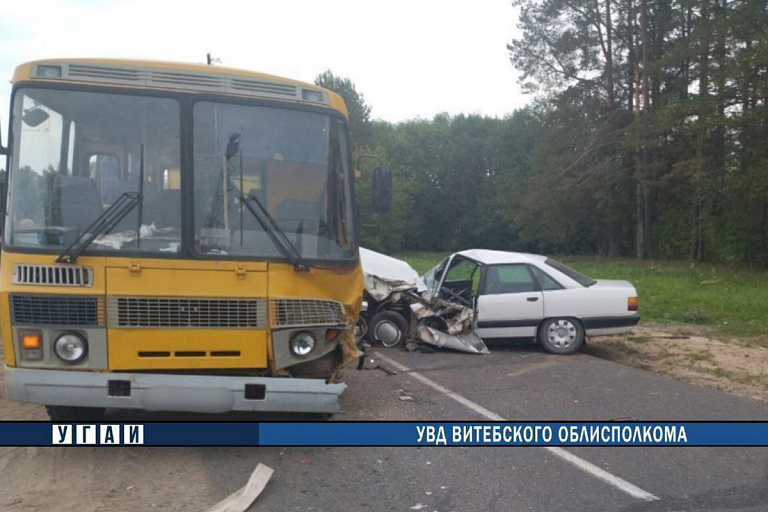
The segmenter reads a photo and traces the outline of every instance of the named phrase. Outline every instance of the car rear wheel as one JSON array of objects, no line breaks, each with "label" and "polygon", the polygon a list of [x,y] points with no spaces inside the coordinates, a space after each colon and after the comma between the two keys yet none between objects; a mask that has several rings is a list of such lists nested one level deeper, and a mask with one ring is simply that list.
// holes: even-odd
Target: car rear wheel
[{"label": "car rear wheel", "polygon": [[572,318],[554,318],[545,321],[539,329],[539,340],[545,350],[551,353],[565,355],[574,353],[580,348],[584,340],[584,331],[580,322]]},{"label": "car rear wheel", "polygon": [[402,315],[393,311],[384,311],[376,314],[370,323],[368,329],[369,340],[373,343],[378,343],[387,348],[392,348],[402,345],[408,333],[408,323]]}]

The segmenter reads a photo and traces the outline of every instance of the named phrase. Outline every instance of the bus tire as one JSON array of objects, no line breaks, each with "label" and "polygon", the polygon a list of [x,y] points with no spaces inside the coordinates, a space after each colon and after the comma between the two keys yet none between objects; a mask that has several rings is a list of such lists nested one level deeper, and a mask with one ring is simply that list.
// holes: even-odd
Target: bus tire
[{"label": "bus tire", "polygon": [[104,417],[106,409],[104,408],[81,407],[61,406],[46,406],[47,413],[51,421],[61,422],[84,421],[100,421]]}]

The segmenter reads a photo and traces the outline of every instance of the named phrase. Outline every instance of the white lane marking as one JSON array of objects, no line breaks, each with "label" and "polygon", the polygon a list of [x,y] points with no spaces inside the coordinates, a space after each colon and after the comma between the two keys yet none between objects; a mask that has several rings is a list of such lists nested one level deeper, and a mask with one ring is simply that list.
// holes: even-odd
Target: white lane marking
[{"label": "white lane marking", "polygon": [[[646,501],[660,500],[658,497],[642,489],[559,447],[544,447],[547,451],[599,479],[636,498]],[[456,393],[408,367],[392,359],[377,352],[377,356],[388,364],[416,379],[428,386],[443,394],[483,416],[493,421],[507,421],[507,419]]]}]

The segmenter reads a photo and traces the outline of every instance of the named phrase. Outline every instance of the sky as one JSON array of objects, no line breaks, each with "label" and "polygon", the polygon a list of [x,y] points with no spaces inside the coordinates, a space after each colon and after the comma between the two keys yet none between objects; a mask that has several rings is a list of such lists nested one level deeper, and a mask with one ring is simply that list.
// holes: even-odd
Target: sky
[{"label": "sky", "polygon": [[310,82],[326,68],[351,79],[372,108],[373,118],[394,122],[415,118],[430,118],[439,113],[474,113],[502,117],[531,100],[521,92],[505,46],[516,34],[517,15],[509,0],[335,0],[249,1],[95,0],[29,0],[0,2],[0,122],[5,144],[12,73],[17,64],[35,59],[69,57],[115,57],[204,63],[208,51],[224,65],[274,74]]}]

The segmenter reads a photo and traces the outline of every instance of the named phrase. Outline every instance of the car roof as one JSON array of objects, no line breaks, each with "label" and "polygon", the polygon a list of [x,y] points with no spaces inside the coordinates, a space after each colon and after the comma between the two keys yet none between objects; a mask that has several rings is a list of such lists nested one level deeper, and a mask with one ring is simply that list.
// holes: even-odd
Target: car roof
[{"label": "car roof", "polygon": [[542,262],[546,260],[546,256],[524,253],[501,251],[481,249],[471,249],[455,253],[476,261],[482,264],[504,264],[519,263]]}]

